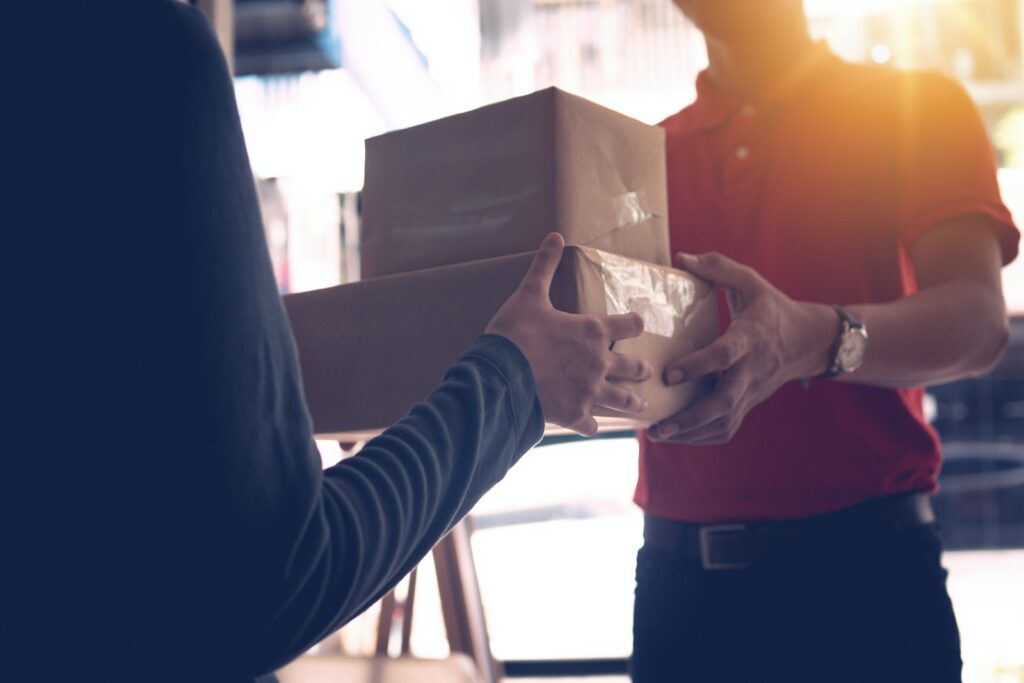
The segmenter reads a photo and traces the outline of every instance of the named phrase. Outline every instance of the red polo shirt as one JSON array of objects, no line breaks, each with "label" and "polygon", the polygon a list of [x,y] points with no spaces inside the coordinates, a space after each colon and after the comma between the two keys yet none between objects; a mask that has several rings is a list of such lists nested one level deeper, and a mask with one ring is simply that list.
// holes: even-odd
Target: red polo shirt
[{"label": "red polo shirt", "polygon": [[[974,104],[957,84],[935,73],[897,71],[843,63],[821,43],[784,79],[755,98],[741,99],[716,90],[704,73],[697,80],[697,101],[666,121],[671,241],[673,250],[694,253],[717,251],[753,267],[783,292],[797,300],[844,304],[889,302],[915,292],[916,284],[907,253],[914,241],[933,226],[958,217],[981,215],[1000,242],[1005,263],[1016,257],[1019,235],[999,195],[992,152]],[[634,500],[649,514],[698,522],[798,518],[842,508],[876,496],[935,488],[940,462],[939,438],[922,416],[922,389],[893,389],[822,380],[807,387],[791,382],[749,413],[734,439],[722,446],[700,446],[654,443],[641,436],[640,476]]]}]

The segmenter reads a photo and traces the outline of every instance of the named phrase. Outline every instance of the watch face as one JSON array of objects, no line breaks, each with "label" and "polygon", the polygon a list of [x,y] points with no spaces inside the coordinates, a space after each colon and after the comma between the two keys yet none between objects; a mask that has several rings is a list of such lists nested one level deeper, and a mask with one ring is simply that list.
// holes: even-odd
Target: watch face
[{"label": "watch face", "polygon": [[867,344],[867,337],[863,330],[859,329],[851,329],[845,334],[837,354],[837,361],[839,365],[844,372],[851,372],[857,369],[863,362]]}]

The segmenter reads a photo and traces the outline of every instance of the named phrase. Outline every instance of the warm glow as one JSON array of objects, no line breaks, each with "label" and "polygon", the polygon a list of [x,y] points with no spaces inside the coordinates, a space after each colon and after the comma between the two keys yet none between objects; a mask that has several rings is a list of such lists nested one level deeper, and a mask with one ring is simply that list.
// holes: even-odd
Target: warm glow
[{"label": "warm glow", "polygon": [[805,0],[805,8],[809,16],[858,15],[882,14],[891,12],[899,7],[915,0],[861,0],[854,2],[847,0]]},{"label": "warm glow", "polygon": [[925,5],[955,4],[958,0],[819,0],[805,0],[805,8],[809,16],[826,16],[841,15],[862,16],[876,14],[890,14],[910,7]]},{"label": "warm glow", "polygon": [[871,50],[871,57],[874,62],[878,64],[885,64],[890,61],[892,54],[891,49],[886,45],[880,44],[874,46]]}]

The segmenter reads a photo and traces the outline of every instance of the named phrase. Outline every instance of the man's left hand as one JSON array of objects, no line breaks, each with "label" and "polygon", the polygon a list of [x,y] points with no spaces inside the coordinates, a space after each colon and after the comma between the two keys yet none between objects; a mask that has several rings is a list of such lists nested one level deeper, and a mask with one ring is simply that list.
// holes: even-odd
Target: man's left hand
[{"label": "man's left hand", "polygon": [[728,297],[732,320],[729,329],[714,342],[669,364],[665,371],[665,382],[671,385],[711,375],[719,376],[714,388],[709,394],[675,415],[652,427],[648,435],[653,440],[708,445],[725,443],[734,436],[748,412],[789,381],[818,375],[826,371],[839,327],[838,316],[830,306],[795,301],[777,289],[755,271],[720,254],[710,253],[697,256],[682,254],[676,255],[676,266],[725,290]]}]

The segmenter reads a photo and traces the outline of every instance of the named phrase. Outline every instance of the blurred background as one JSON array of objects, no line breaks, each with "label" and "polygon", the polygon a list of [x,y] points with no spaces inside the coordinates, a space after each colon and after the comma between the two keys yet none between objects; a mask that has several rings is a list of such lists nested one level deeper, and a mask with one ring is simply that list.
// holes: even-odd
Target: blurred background
[{"label": "blurred background", "polygon": [[[239,105],[253,167],[261,192],[267,235],[282,294],[358,280],[359,209],[364,138],[554,85],[654,125],[693,100],[695,75],[706,65],[702,37],[664,0],[235,0],[223,36],[231,44]],[[513,676],[621,673],[630,650],[634,555],[640,544],[641,516],[631,502],[638,450],[629,433],[588,441],[550,440],[532,453],[477,507],[472,545],[493,653]],[[1024,262],[1005,270],[1005,290],[1014,319],[1011,349],[992,375],[929,389],[927,412],[945,441],[947,458],[937,505],[947,541],[951,591],[961,623],[966,683],[1024,682]],[[935,69],[958,79],[972,96],[990,132],[1005,202],[1024,224],[1024,0],[805,0],[813,32],[846,59],[889,67]],[[411,635],[411,652],[421,656],[444,656],[448,650],[430,561],[420,571]],[[373,612],[345,629],[346,649],[372,651]],[[326,465],[343,455],[337,444],[321,443]]]}]

